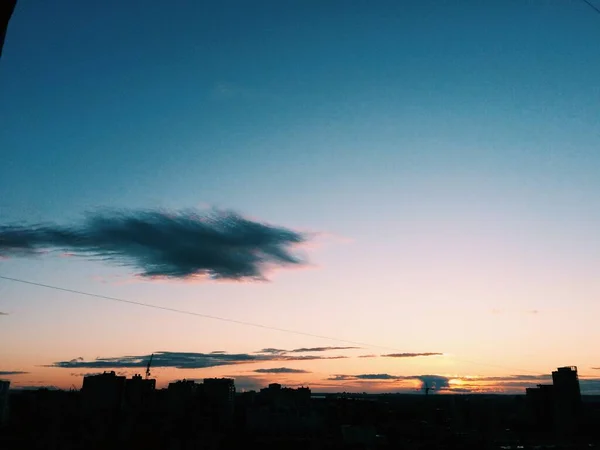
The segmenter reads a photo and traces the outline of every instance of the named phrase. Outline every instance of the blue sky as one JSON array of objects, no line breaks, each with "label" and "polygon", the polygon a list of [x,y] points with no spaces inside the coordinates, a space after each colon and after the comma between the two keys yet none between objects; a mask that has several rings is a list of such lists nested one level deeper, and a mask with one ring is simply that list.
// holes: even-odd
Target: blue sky
[{"label": "blue sky", "polygon": [[[269,1],[178,2],[166,8],[164,2],[19,2],[10,25],[0,66],[0,215],[3,224],[18,221],[72,221],[97,208],[181,208],[214,205],[294,229],[327,232],[345,239],[323,245],[309,255],[315,269],[285,272],[266,285],[113,284],[93,281],[108,275],[130,276],[126,269],[54,258],[0,260],[0,274],[122,297],[140,299],[268,324],[421,351],[443,351],[486,363],[490,352],[474,345],[474,335],[489,348],[503,344],[507,364],[548,371],[588,339],[577,330],[594,333],[590,317],[597,312],[600,208],[600,87],[600,16],[581,1],[448,1],[408,0],[399,2]],[[22,363],[82,356],[111,356],[143,312],[117,305],[106,307],[107,319],[122,314],[112,346],[95,337],[70,346],[69,327],[92,328],[101,337],[107,322],[81,319],[97,312],[98,304],[0,281],[2,321],[0,336],[36,327],[35,338],[24,338],[15,353],[29,355]],[[525,340],[541,352],[565,319],[577,325],[571,341],[556,341],[557,363],[549,353],[535,361],[521,348]],[[234,352],[242,337],[234,326],[204,322],[212,348],[222,343]],[[484,370],[455,360],[405,369],[464,372]],[[154,350],[150,325],[146,331],[138,330],[133,352]],[[282,337],[249,330],[253,349]],[[586,367],[593,365],[592,355],[580,350],[573,356]],[[47,351],[34,353],[39,340],[49,342]],[[165,315],[149,313],[159,325]],[[169,350],[182,350],[173,338]]]}]

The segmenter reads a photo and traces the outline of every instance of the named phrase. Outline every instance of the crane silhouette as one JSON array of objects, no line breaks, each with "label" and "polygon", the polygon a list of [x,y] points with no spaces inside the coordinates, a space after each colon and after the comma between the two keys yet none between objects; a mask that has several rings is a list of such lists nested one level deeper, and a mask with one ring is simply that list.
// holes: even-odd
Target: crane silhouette
[{"label": "crane silhouette", "polygon": [[145,375],[145,379],[149,379],[151,374],[150,370],[152,361],[153,359],[153,354],[151,354],[151,355],[148,362],[146,369]]}]

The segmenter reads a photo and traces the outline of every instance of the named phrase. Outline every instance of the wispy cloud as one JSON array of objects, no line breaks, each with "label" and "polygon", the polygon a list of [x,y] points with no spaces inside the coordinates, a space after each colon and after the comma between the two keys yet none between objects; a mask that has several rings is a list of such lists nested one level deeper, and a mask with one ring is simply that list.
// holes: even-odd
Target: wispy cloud
[{"label": "wispy cloud", "polygon": [[257,369],[253,371],[257,373],[278,374],[301,374],[312,373],[306,370],[289,368],[283,367],[279,367],[281,368],[267,368]]},{"label": "wispy cloud", "polygon": [[[524,393],[524,390],[529,387],[534,387],[539,384],[552,383],[552,376],[549,374],[514,374],[516,375],[496,376],[466,376],[450,377],[451,381],[459,382],[459,387],[481,392],[514,393]],[[580,377],[579,380],[581,392],[587,395],[595,395],[600,394],[600,378],[588,377]],[[456,390],[456,385],[451,385],[452,390]]]},{"label": "wispy cloud", "polygon": [[30,372],[14,370],[10,370],[8,371],[0,371],[0,376],[13,376],[27,374]]},{"label": "wispy cloud", "polygon": [[291,353],[296,353],[317,352],[322,352],[334,350],[358,349],[361,347],[347,347],[349,346],[341,347],[334,347],[330,346],[328,347],[319,347],[305,348],[301,348],[290,350],[288,351]]},{"label": "wispy cloud", "polygon": [[443,353],[433,352],[426,352],[424,353],[398,353],[386,354],[382,355],[383,357],[400,358],[426,357],[431,356],[443,356]]},{"label": "wispy cloud", "polygon": [[399,375],[395,375],[384,373],[378,373],[376,374],[358,374],[356,375],[340,374],[333,375],[325,380],[330,381],[360,381],[392,381],[396,382],[399,381],[416,380],[420,382],[421,388],[428,387],[435,390],[445,390],[450,388],[450,378],[442,375],[411,375],[407,376]]},{"label": "wispy cloud", "polygon": [[350,375],[336,374],[338,375],[333,375],[327,378],[326,379],[326,380],[331,381],[344,381],[357,379],[354,376]]},{"label": "wispy cloud", "polygon": [[14,390],[59,390],[59,388],[53,385],[16,385],[10,387]]},{"label": "wispy cloud", "polygon": [[212,279],[237,280],[265,280],[265,270],[274,266],[298,266],[303,264],[302,260],[291,251],[294,247],[307,241],[308,237],[304,234],[287,229],[247,219],[233,212],[213,210],[202,214],[196,210],[172,212],[158,210],[126,211],[89,214],[86,221],[79,225],[63,226],[51,224],[15,225],[0,225],[0,256],[19,256],[36,255],[49,249],[75,254],[137,269],[140,276],[176,278],[208,277]]},{"label": "wispy cloud", "polygon": [[265,348],[256,352],[256,353],[271,354],[282,354],[287,352],[287,350],[274,348]]},{"label": "wispy cloud", "polygon": [[360,347],[346,346],[328,346],[324,347],[307,347],[292,349],[290,350],[274,348],[265,348],[255,353],[262,354],[277,354],[279,355],[291,353],[303,353],[324,352],[328,351],[339,350],[360,349]]},{"label": "wispy cloud", "polygon": [[0,311],[0,316],[7,316],[10,314],[5,312]]},{"label": "wispy cloud", "polygon": [[342,355],[330,356],[308,355],[297,355],[299,356],[291,355],[280,355],[274,360],[291,361],[297,361],[320,360],[327,360],[342,359],[346,359],[349,357]]},{"label": "wispy cloud", "polygon": [[403,379],[403,377],[387,374],[360,374],[356,375],[342,374],[336,374],[327,378],[327,380],[332,381],[338,381],[361,380],[398,380]]},{"label": "wispy cloud", "polygon": [[523,381],[546,381],[552,378],[550,374],[541,374],[537,375],[529,374],[516,374],[518,375],[495,376],[467,376],[457,377],[455,378],[464,381],[490,381],[495,382],[500,381],[500,382]]},{"label": "wispy cloud", "polygon": [[371,354],[365,354],[367,355],[363,355],[357,356],[360,358],[374,358],[378,356],[379,355]]},{"label": "wispy cloud", "polygon": [[80,377],[89,376],[100,375],[104,372],[73,372],[68,375],[75,377]]}]

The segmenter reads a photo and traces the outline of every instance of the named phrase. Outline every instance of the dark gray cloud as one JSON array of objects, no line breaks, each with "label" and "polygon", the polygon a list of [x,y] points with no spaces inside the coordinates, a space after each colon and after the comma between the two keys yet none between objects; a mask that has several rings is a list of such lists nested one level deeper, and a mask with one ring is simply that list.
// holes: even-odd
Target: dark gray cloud
[{"label": "dark gray cloud", "polygon": [[0,316],[6,316],[10,314],[5,312],[0,311]]},{"label": "dark gray cloud", "polygon": [[426,352],[424,353],[398,353],[386,354],[382,355],[383,357],[402,358],[422,357],[425,356],[443,356],[443,353],[433,352]]},{"label": "dark gray cloud", "polygon": [[[181,369],[195,369],[267,361],[305,361],[347,358],[343,356],[294,355],[270,354],[248,354],[214,353],[170,352],[163,351],[154,353],[152,367],[173,367]],[[87,361],[80,357],[67,361],[54,362],[50,367],[64,368],[93,369],[143,368],[147,365],[150,355],[109,357],[103,357]]]},{"label": "dark gray cloud", "polygon": [[400,376],[385,373],[381,374],[360,374],[356,375],[340,374],[336,374],[326,379],[332,381],[339,381],[362,380],[395,380],[418,379],[418,376]]},{"label": "dark gray cloud", "polygon": [[289,368],[283,367],[279,367],[281,368],[267,368],[257,369],[253,372],[260,373],[283,374],[299,374],[312,373],[306,370]]},{"label": "dark gray cloud", "polygon": [[297,356],[291,355],[280,355],[273,360],[291,361],[295,361],[318,360],[325,360],[342,359],[346,359],[349,357],[341,355],[335,356],[328,356],[306,355],[301,355]]},{"label": "dark gray cloud", "polygon": [[22,371],[0,371],[0,376],[13,376],[18,375],[27,374],[30,372]]},{"label": "dark gray cloud", "polygon": [[342,374],[336,374],[327,378],[326,380],[331,381],[350,381],[373,380],[401,380],[405,377],[386,374],[360,374],[356,375]]},{"label": "dark gray cloud", "polygon": [[[152,364],[153,367],[173,367],[183,369],[192,369],[213,367],[227,365],[238,364],[261,360],[254,355],[244,354],[239,354],[176,352],[155,352],[153,357]],[[151,355],[141,355],[139,356],[128,356],[97,358],[95,360],[87,361],[80,357],[69,361],[54,362],[51,367],[68,368],[95,368],[93,369],[137,368],[146,367]]]},{"label": "dark gray cloud", "polygon": [[378,356],[379,355],[371,354],[365,354],[367,355],[363,355],[357,356],[360,358],[374,358]]},{"label": "dark gray cloud", "polygon": [[273,348],[265,348],[255,353],[257,353],[278,354],[286,353],[287,351],[288,350]]},{"label": "dark gray cloud", "polygon": [[388,374],[361,374],[355,376],[356,379],[367,380],[396,380],[399,378],[398,377]]},{"label": "dark gray cloud", "polygon": [[421,381],[421,390],[427,387],[431,388],[435,390],[444,390],[450,388],[449,382],[450,378],[444,376],[436,375],[420,375],[415,378]]},{"label": "dark gray cloud", "polygon": [[56,250],[121,265],[133,267],[138,270],[140,275],[147,277],[185,278],[199,275],[217,279],[241,280],[246,279],[265,280],[264,270],[271,266],[296,266],[303,263],[298,257],[291,253],[292,247],[308,240],[306,235],[281,227],[277,227],[246,219],[235,213],[227,211],[213,211],[204,214],[194,211],[167,212],[150,210],[135,211],[111,212],[89,214],[86,220],[80,225],[62,226],[51,224],[17,225],[0,225],[0,256],[20,256],[35,255],[47,250]]},{"label": "dark gray cloud", "polygon": [[301,348],[295,349],[288,351],[291,353],[296,353],[317,352],[322,352],[334,350],[358,349],[361,347],[351,347],[347,346],[339,347],[327,346],[329,347],[323,347]]}]

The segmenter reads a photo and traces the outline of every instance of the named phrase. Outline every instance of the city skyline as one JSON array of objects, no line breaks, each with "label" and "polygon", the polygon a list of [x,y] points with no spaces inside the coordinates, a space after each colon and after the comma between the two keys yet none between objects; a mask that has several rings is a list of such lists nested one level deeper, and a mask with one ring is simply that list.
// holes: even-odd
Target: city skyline
[{"label": "city skyline", "polygon": [[[319,391],[415,392],[427,380],[450,392],[520,392],[545,381],[554,367],[579,366],[582,394],[600,393],[600,357],[591,343],[600,339],[594,318],[599,314],[600,192],[599,57],[600,17],[582,2],[496,0],[489,2],[381,1],[376,9],[367,3],[259,1],[250,6],[237,2],[190,2],[172,9],[152,0],[142,9],[113,0],[99,4],[62,0],[51,5],[20,2],[12,14],[0,61],[0,277],[0,340],[0,379],[9,379],[13,387],[38,386],[79,387],[83,374],[113,370],[127,374],[142,373],[150,354],[159,387],[183,378],[233,377],[239,386],[259,388],[274,381]],[[10,278],[75,291],[70,292],[14,281]]]},{"label": "city skyline", "polygon": [[[346,392],[361,393],[425,393],[426,388],[441,394],[524,394],[525,389],[552,381],[552,374],[515,374],[503,376],[491,376],[434,374],[406,375],[383,373],[326,374],[321,371],[306,370],[316,361],[347,360],[359,358],[414,358],[444,355],[396,354],[360,354],[363,349],[356,347],[325,346],[316,348],[302,348],[289,350],[269,348],[246,354],[217,351],[205,353],[185,353],[157,352],[153,354],[94,359],[89,361],[79,358],[68,361],[57,361],[48,367],[59,368],[68,373],[67,381],[60,382],[55,385],[44,383],[31,384],[20,380],[31,373],[23,371],[0,371],[0,377],[14,381],[12,387],[18,389],[36,389],[40,388],[61,389],[77,389],[85,376],[114,372],[118,375],[130,377],[144,373],[152,357],[151,378],[157,380],[157,388],[166,388],[169,384],[179,380],[200,380],[206,378],[233,378],[241,392],[253,390],[257,391],[274,382],[291,387],[309,387],[316,393]],[[582,395],[600,395],[600,378],[587,374],[579,375]]]},{"label": "city skyline", "polygon": [[[313,372],[297,368],[273,366],[239,372],[234,375],[223,375],[223,372],[202,372],[207,376],[198,378],[195,369],[178,369],[177,372],[190,374],[190,377],[181,377],[173,379],[165,378],[165,363],[168,358],[180,358],[180,365],[184,359],[189,366],[194,357],[200,361],[215,355],[221,355],[236,360],[244,360],[255,355],[229,354],[225,352],[216,352],[205,354],[201,358],[195,354],[178,355],[174,357],[166,352],[150,355],[125,357],[115,365],[105,365],[105,359],[93,361],[84,361],[80,358],[72,361],[58,362],[54,365],[66,368],[84,370],[78,373],[70,373],[70,377],[76,377],[81,385],[72,384],[67,388],[51,385],[23,385],[17,382],[13,389],[24,390],[48,389],[55,390],[78,390],[85,385],[85,379],[100,376],[111,376],[124,379],[128,377],[149,380],[152,384],[152,389],[167,389],[170,385],[185,382],[199,382],[208,379],[229,379],[234,382],[238,392],[260,391],[273,384],[291,388],[308,388],[316,394],[330,393],[383,394],[481,394],[522,395],[556,384],[556,374],[566,370],[574,370],[578,381],[578,391],[583,395],[600,396],[600,379],[584,375],[577,376],[577,368],[573,366],[562,367],[551,373],[535,375],[527,374],[504,376],[462,376],[420,375],[406,376],[386,374],[339,374],[314,382],[301,382],[301,377]],[[0,376],[10,377],[19,373],[0,372]],[[273,352],[264,350],[255,353],[260,357]],[[158,367],[151,366],[154,360]],[[90,370],[91,366],[100,371]],[[378,355],[367,355],[372,358]]]}]

